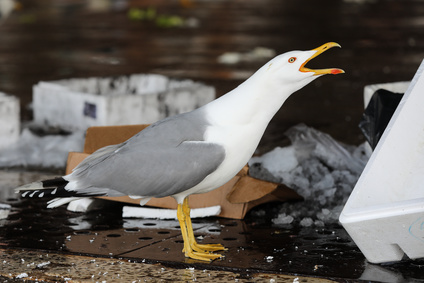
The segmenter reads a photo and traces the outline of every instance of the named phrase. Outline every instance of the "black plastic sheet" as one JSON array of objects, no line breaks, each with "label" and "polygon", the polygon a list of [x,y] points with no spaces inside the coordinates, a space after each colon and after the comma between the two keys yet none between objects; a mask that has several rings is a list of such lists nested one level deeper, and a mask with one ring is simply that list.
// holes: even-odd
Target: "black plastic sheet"
[{"label": "black plastic sheet", "polygon": [[366,139],[374,150],[376,146],[381,137],[396,109],[403,96],[403,93],[396,93],[383,89],[378,89],[373,95],[369,103],[364,112],[361,120],[359,124],[359,127],[363,133]]}]

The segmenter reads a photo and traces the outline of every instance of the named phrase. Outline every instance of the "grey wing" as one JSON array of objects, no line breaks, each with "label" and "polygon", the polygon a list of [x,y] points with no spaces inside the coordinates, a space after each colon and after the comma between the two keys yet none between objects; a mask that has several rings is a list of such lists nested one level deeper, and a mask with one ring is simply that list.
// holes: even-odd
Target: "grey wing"
[{"label": "grey wing", "polygon": [[191,188],[199,183],[208,175],[217,169],[225,157],[225,150],[221,145],[199,141],[184,141],[175,146],[165,143],[148,141],[144,142],[140,141],[136,143],[125,143],[118,145],[106,147],[96,152],[75,169],[73,176],[84,191],[95,191],[97,187],[120,192],[125,195],[130,195],[146,197],[162,197],[176,194]]}]

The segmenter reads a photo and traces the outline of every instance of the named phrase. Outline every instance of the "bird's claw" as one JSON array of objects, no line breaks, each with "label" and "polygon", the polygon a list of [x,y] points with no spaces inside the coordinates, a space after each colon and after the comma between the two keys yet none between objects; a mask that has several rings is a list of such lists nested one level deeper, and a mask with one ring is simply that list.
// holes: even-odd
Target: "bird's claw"
[{"label": "bird's claw", "polygon": [[192,249],[195,251],[205,251],[209,252],[214,251],[229,250],[222,245],[220,244],[199,244],[196,242],[192,244]]},{"label": "bird's claw", "polygon": [[191,250],[187,252],[187,251],[184,252],[186,257],[190,258],[209,262],[219,258],[225,257],[224,256],[220,254],[216,254],[207,252],[199,252]]}]

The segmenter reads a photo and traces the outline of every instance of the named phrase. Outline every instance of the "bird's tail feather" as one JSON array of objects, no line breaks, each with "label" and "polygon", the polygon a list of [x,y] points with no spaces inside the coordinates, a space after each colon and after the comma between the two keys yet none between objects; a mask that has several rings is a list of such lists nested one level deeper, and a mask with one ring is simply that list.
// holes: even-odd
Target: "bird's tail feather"
[{"label": "bird's tail feather", "polygon": [[41,197],[58,197],[67,196],[63,193],[67,191],[63,188],[67,185],[68,181],[67,181],[61,177],[32,183],[16,188],[15,191],[22,195],[20,196],[26,198]]},{"label": "bird's tail feather", "polygon": [[81,191],[73,190],[68,190],[64,188],[68,183],[68,181],[61,177],[59,178],[51,179],[32,183],[16,188],[15,191],[20,194],[22,198],[49,197],[54,197],[55,199],[51,201],[48,207],[56,207],[69,202],[75,199],[82,197],[104,196],[106,193],[98,193],[98,194]]},{"label": "bird's tail feather", "polygon": [[82,199],[81,197],[66,197],[64,198],[56,198],[49,201],[48,202],[47,208],[55,208],[65,204],[67,204],[75,200]]}]

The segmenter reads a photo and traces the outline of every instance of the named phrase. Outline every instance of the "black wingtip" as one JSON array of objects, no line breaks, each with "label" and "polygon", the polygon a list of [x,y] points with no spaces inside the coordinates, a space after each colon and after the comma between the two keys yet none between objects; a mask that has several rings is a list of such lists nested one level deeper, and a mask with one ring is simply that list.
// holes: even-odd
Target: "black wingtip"
[{"label": "black wingtip", "polygon": [[47,188],[58,187],[64,186],[69,182],[62,177],[57,177],[59,178],[50,179],[42,181],[41,180],[43,188]]},{"label": "black wingtip", "polygon": [[22,198],[56,198],[79,197],[85,197],[106,196],[106,192],[94,193],[88,193],[83,191],[71,190],[64,189],[69,182],[62,177],[57,178],[51,179],[33,183],[28,185],[23,186],[17,189],[17,192],[20,193]]},{"label": "black wingtip", "polygon": [[52,188],[45,188],[38,190],[22,190],[20,193],[22,198],[30,198],[57,197],[65,197],[69,196],[69,192],[64,189],[64,185],[60,187]]}]

